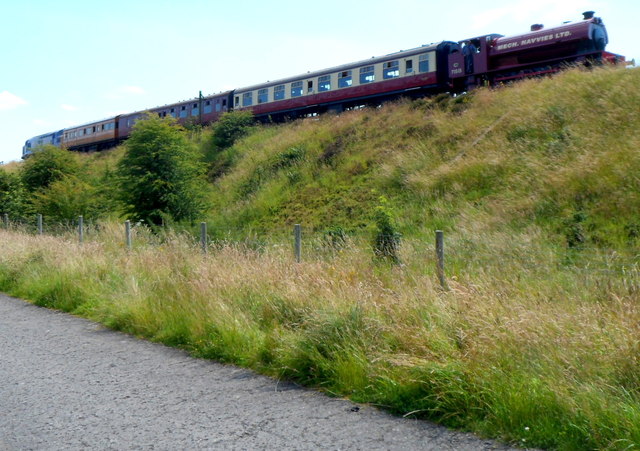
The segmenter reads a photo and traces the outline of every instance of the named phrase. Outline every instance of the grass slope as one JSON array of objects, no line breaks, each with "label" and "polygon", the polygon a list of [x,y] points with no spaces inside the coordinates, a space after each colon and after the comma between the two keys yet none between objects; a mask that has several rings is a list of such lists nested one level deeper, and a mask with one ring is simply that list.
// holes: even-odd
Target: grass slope
[{"label": "grass slope", "polygon": [[567,239],[579,221],[588,240],[608,245],[623,245],[627,236],[637,233],[640,224],[637,170],[640,164],[637,150],[640,107],[639,70],[602,70],[593,72],[570,71],[552,79],[532,80],[507,89],[477,91],[471,98],[451,100],[440,98],[299,121],[289,125],[262,128],[233,148],[235,162],[230,171],[215,182],[215,209],[210,222],[229,227],[272,228],[299,222],[317,231],[337,225],[346,229],[359,229],[370,222],[372,211],[381,194],[392,200],[404,233],[421,234],[436,227],[454,228],[478,219],[482,227],[541,225]]}]

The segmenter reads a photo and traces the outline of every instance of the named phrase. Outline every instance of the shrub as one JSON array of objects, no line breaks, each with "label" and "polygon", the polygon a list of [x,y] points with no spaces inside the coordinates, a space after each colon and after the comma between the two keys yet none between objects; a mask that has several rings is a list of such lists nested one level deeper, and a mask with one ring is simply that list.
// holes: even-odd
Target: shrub
[{"label": "shrub", "polygon": [[82,215],[86,218],[96,218],[102,215],[107,209],[106,202],[95,187],[75,176],[67,176],[54,182],[47,188],[34,194],[33,203],[36,211],[54,220],[68,223],[74,220],[78,215]]},{"label": "shrub", "polygon": [[27,200],[25,191],[19,176],[14,173],[10,173],[0,169],[0,214],[7,214],[11,217],[16,218],[21,218],[26,215],[27,207]]},{"label": "shrub", "polygon": [[217,122],[213,126],[213,134],[211,144],[214,151],[222,150],[231,146],[240,138],[244,136],[255,121],[252,113],[248,111],[235,111],[223,114]]},{"label": "shrub", "polygon": [[395,264],[399,263],[399,258],[398,253],[401,239],[401,235],[398,231],[387,199],[381,196],[380,203],[375,209],[374,218],[376,225],[376,231],[373,243],[373,248],[375,256],[379,259],[388,261]]},{"label": "shrub", "polygon": [[21,176],[23,184],[28,191],[33,192],[47,188],[54,182],[68,175],[76,175],[79,171],[79,166],[75,155],[68,151],[53,146],[47,145],[37,150],[25,161],[21,171]]}]

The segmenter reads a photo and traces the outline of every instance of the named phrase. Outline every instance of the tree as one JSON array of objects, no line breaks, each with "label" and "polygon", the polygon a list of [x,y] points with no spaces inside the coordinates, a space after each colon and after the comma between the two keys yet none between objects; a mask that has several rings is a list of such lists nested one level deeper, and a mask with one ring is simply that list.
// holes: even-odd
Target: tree
[{"label": "tree", "polygon": [[75,155],[68,151],[50,145],[46,145],[37,150],[25,161],[21,170],[21,175],[22,181],[25,187],[29,192],[33,192],[47,188],[50,184],[67,176],[77,174],[79,170],[79,165]]},{"label": "tree", "polygon": [[120,198],[124,204],[125,210],[133,220],[143,221],[153,225],[163,224],[166,220],[183,221],[194,221],[203,215],[206,207],[204,188],[206,184],[204,177],[204,168],[193,147],[186,138],[184,128],[180,127],[173,118],[160,118],[148,114],[146,118],[137,122],[126,144],[126,152],[119,164],[118,169],[120,180]]}]

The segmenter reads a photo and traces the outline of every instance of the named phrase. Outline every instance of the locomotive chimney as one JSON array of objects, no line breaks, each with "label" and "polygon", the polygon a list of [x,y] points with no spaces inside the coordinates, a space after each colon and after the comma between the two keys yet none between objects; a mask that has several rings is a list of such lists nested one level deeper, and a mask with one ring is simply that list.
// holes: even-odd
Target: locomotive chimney
[{"label": "locomotive chimney", "polygon": [[587,12],[583,12],[583,20],[588,20],[593,18],[595,13],[594,11],[585,11]]},{"label": "locomotive chimney", "polygon": [[538,31],[542,29],[543,29],[544,25],[542,24],[535,24],[531,25],[531,31]]}]

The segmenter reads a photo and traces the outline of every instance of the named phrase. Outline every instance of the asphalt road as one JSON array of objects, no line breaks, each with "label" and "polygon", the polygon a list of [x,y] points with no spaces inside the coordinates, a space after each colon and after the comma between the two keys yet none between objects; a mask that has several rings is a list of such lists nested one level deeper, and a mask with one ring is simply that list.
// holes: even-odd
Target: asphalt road
[{"label": "asphalt road", "polygon": [[285,449],[343,449],[452,450],[507,449],[495,443],[422,421],[394,417],[369,406],[357,405],[345,400],[332,398],[317,392],[255,374],[247,370],[189,357],[186,353],[108,330],[90,321],[38,307],[0,294],[0,450],[112,449],[116,450]]}]

